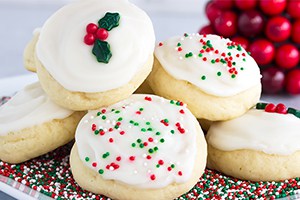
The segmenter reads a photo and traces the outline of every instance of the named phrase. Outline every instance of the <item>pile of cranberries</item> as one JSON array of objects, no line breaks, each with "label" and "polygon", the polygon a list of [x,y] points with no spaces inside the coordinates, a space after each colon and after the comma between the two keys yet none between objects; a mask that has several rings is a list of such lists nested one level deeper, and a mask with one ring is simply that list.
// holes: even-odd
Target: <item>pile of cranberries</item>
[{"label": "pile of cranberries", "polygon": [[205,11],[210,24],[201,28],[199,34],[217,34],[229,38],[233,41],[239,43],[248,51],[249,51],[260,67],[263,75],[262,81],[264,93],[279,93],[284,91],[290,94],[300,94],[300,4],[300,0],[212,0],[206,4]]}]

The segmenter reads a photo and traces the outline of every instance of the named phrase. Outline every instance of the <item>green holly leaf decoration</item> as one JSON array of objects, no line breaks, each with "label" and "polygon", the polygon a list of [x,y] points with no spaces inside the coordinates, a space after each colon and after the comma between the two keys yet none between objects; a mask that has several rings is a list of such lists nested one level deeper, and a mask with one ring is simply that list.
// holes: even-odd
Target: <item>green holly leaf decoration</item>
[{"label": "green holly leaf decoration", "polygon": [[109,31],[118,26],[119,26],[119,23],[120,17],[119,13],[109,13],[109,12],[105,14],[105,16],[98,21],[99,27],[102,28],[107,29],[105,30]]},{"label": "green holly leaf decoration", "polygon": [[112,54],[110,50],[110,44],[109,46],[108,42],[97,39],[95,42],[94,46],[92,51],[93,53],[96,57],[98,62],[106,63],[107,64],[112,56]]}]

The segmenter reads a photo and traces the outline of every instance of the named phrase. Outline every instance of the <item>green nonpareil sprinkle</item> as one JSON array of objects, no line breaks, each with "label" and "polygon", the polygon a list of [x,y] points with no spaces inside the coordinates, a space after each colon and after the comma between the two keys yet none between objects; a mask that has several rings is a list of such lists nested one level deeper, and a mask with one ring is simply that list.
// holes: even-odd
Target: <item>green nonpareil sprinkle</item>
[{"label": "green nonpareil sprinkle", "polygon": [[149,149],[148,151],[150,154],[154,153],[154,150],[153,149]]},{"label": "green nonpareil sprinkle", "polygon": [[206,76],[203,75],[201,78],[201,80],[206,80]]},{"label": "green nonpareil sprinkle", "polygon": [[134,125],[135,126],[139,126],[139,123],[135,122]]},{"label": "green nonpareil sprinkle", "polygon": [[100,173],[98,174],[103,174],[104,172],[103,168],[102,170],[101,168],[98,172]]},{"label": "green nonpareil sprinkle", "polygon": [[204,50],[208,47],[204,45],[202,48],[203,48]]},{"label": "green nonpareil sprinkle", "polygon": [[151,123],[150,122],[146,122],[146,125],[150,125]]},{"label": "green nonpareil sprinkle", "polygon": [[103,120],[106,120],[106,116],[104,114],[102,117]]},{"label": "green nonpareil sprinkle", "polygon": [[245,58],[241,59],[245,62],[246,62],[246,59]]},{"label": "green nonpareil sprinkle", "polygon": [[160,132],[156,132],[156,135],[160,135],[161,133]]},{"label": "green nonpareil sprinkle", "polygon": [[118,114],[122,111],[117,111],[119,110],[115,111],[116,114]]},{"label": "green nonpareil sprinkle", "polygon": [[139,111],[143,111],[144,109],[145,108],[140,108]]},{"label": "green nonpareil sprinkle", "polygon": [[164,143],[165,141],[165,139],[163,138],[159,140],[161,141],[159,142]]},{"label": "green nonpareil sprinkle", "polygon": [[141,143],[143,141],[141,139],[137,139],[137,143]]},{"label": "green nonpareil sprinkle", "polygon": [[123,119],[121,116],[120,119],[119,117],[117,121],[122,121]]},{"label": "green nonpareil sprinkle", "polygon": [[128,121],[131,123],[129,124],[134,124],[134,121],[132,120]]},{"label": "green nonpareil sprinkle", "polygon": [[156,168],[159,168],[161,166],[158,164],[157,163]]},{"label": "green nonpareil sprinkle", "polygon": [[134,143],[133,142],[131,146],[133,147],[136,147],[136,144]]},{"label": "green nonpareil sprinkle", "polygon": [[170,103],[173,104],[175,103],[174,100],[170,100]]},{"label": "green nonpareil sprinkle", "polygon": [[146,132],[146,129],[144,128],[141,129],[142,132]]},{"label": "green nonpareil sprinkle", "polygon": [[217,76],[221,76],[223,74],[221,72],[217,72]]},{"label": "green nonpareil sprinkle", "polygon": [[231,78],[236,78],[236,76],[237,75],[233,74],[232,73]]},{"label": "green nonpareil sprinkle", "polygon": [[216,61],[215,60],[211,60],[211,63],[214,64],[215,64]]},{"label": "green nonpareil sprinkle", "polygon": [[86,157],[85,160],[87,162],[89,162],[90,158],[88,157]]},{"label": "green nonpareil sprinkle", "polygon": [[236,62],[232,62],[232,63],[235,67],[236,63]]},{"label": "green nonpareil sprinkle", "polygon": [[154,147],[154,151],[158,151],[158,147]]},{"label": "green nonpareil sprinkle", "polygon": [[169,123],[169,120],[168,119],[164,119],[165,124],[166,123]]},{"label": "green nonpareil sprinkle", "polygon": [[99,112],[98,111],[97,116],[100,116],[101,114],[101,112]]},{"label": "green nonpareil sprinkle", "polygon": [[242,67],[239,69],[243,71],[245,69]]},{"label": "green nonpareil sprinkle", "polygon": [[242,51],[242,48],[240,44],[237,46],[237,50],[239,51]]},{"label": "green nonpareil sprinkle", "polygon": [[144,144],[142,142],[139,146],[140,148],[144,148]]},{"label": "green nonpareil sprinkle", "polygon": [[106,159],[110,154],[111,153],[107,152],[101,156],[103,157],[101,158]]},{"label": "green nonpareil sprinkle", "polygon": [[94,133],[96,135],[100,134],[99,133],[99,130],[95,130]]},{"label": "green nonpareil sprinkle", "polygon": [[194,53],[190,52],[186,54],[185,57],[188,58],[193,56],[193,54]]},{"label": "green nonpareil sprinkle", "polygon": [[204,55],[201,53],[199,53],[198,56],[201,57]]},{"label": "green nonpareil sprinkle", "polygon": [[181,45],[181,43],[179,43],[178,42],[177,47],[180,47]]},{"label": "green nonpareil sprinkle", "polygon": [[249,51],[246,53],[249,55],[251,55],[251,52]]},{"label": "green nonpareil sprinkle", "polygon": [[173,134],[176,132],[173,130],[169,131]]},{"label": "green nonpareil sprinkle", "polygon": [[175,165],[173,164],[172,163],[171,168],[175,168]]},{"label": "green nonpareil sprinkle", "polygon": [[231,52],[228,52],[227,55],[230,56],[231,56]]},{"label": "green nonpareil sprinkle", "polygon": [[153,129],[152,128],[148,128],[147,131],[153,131]]}]

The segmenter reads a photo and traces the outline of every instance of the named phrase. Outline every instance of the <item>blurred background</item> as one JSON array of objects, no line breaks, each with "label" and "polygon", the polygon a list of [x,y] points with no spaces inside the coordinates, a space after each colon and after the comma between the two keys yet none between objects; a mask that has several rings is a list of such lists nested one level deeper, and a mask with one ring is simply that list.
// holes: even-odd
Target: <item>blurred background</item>
[{"label": "blurred background", "polygon": [[[26,45],[32,37],[32,33],[35,28],[41,27],[47,18],[58,9],[72,0],[0,0],[0,74],[0,78],[14,76],[28,73],[23,67],[23,51]],[[207,1],[208,0],[129,0],[146,11],[152,19],[158,41],[163,40],[171,36],[180,35],[186,32],[194,33],[198,31],[201,26],[207,23],[207,20],[204,13],[204,7]]]}]

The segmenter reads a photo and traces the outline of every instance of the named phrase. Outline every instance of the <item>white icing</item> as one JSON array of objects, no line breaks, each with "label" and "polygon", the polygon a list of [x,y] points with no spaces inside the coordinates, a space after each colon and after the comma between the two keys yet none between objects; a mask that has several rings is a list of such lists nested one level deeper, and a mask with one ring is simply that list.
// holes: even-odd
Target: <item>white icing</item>
[{"label": "white icing", "polygon": [[300,149],[300,136],[299,132],[300,128],[300,119],[291,114],[268,113],[263,110],[258,110],[252,109],[244,115],[238,118],[229,121],[219,122],[215,122],[210,128],[207,135],[207,140],[209,144],[221,150],[228,151],[243,149],[248,149],[260,151],[269,154],[289,155]]},{"label": "white icing", "polygon": [[[147,96],[152,98],[151,102],[144,99],[146,95],[133,95],[128,99],[106,108],[106,113],[99,116],[96,114],[103,109],[96,111],[90,111],[80,122],[75,135],[78,151],[80,158],[85,165],[98,173],[100,169],[104,170],[102,177],[108,180],[116,180],[136,187],[145,188],[161,188],[175,182],[180,183],[187,182],[192,175],[197,152],[196,141],[196,134],[198,134],[196,127],[197,122],[195,118],[185,106],[178,106],[170,103],[170,101],[160,97],[152,95]],[[106,132],[105,135],[98,134],[96,135],[92,129],[93,124],[96,124],[97,130],[102,129]],[[175,125],[178,121],[185,130],[184,134],[180,133]],[[119,164],[119,168],[115,170],[111,165],[106,170],[106,166],[112,163]],[[163,119],[168,119],[170,125],[166,126],[160,122]],[[140,149],[139,145],[144,142],[148,142],[148,146]],[[152,154],[148,152],[150,148],[153,149],[158,146],[158,150]],[[120,117],[122,118],[120,127],[114,127]],[[108,152],[110,153],[109,157],[103,160],[102,155]],[[164,164],[157,168],[158,160],[163,160]],[[167,169],[174,163],[176,167],[169,171]],[[130,162],[130,156],[135,156],[135,160]],[[150,180],[153,173],[157,179]],[[121,156],[121,161],[116,160],[117,156]],[[141,114],[135,113],[142,108]],[[113,143],[108,142],[111,137],[113,139]],[[147,155],[151,155],[152,159],[147,159]],[[132,143],[136,143],[136,147],[132,147]],[[179,171],[182,171],[182,176],[178,175]],[[158,131],[162,135],[155,135]],[[180,113],[181,108],[185,114]],[[175,130],[173,135],[170,130]],[[92,165],[97,162],[97,167]],[[121,110],[119,114],[114,113]],[[133,123],[138,121],[139,125]],[[148,122],[152,123],[149,125],[145,124]],[[119,134],[124,131],[124,135]],[[154,141],[149,141],[150,137]],[[136,142],[141,139],[141,143]],[[131,119],[135,122],[130,123]],[[143,132],[144,127],[147,131]],[[165,141],[161,142],[162,137]],[[89,161],[84,160],[88,157]],[[104,120],[101,117],[106,116]],[[152,130],[148,130],[151,126]],[[113,128],[110,133],[110,128]]]},{"label": "white icing", "polygon": [[51,121],[54,119],[63,119],[71,115],[73,111],[63,108],[55,104],[50,100],[41,87],[41,86],[38,82],[29,85],[12,97],[13,98],[0,107],[0,135],[3,136],[7,135],[10,132],[17,131],[47,122]]},{"label": "white icing", "polygon": [[[37,45],[36,52],[37,56],[43,65],[56,81],[60,83],[62,86],[71,91],[90,92],[101,92],[117,88],[129,82],[134,76],[146,63],[149,58],[149,56],[153,54],[155,42],[155,37],[152,23],[147,14],[126,0],[120,0],[116,1],[108,0],[81,0],[72,3],[62,8],[49,18],[42,28]],[[86,26],[90,23],[96,23],[108,12],[118,12],[121,18],[119,26],[109,31],[109,35],[106,41],[110,44],[110,48],[112,52],[112,56],[108,64],[101,63],[97,62],[96,58],[92,53],[93,46],[89,46],[84,43],[83,39],[86,34]]]},{"label": "white icing", "polygon": [[[238,50],[236,45],[233,49],[227,49],[227,43],[232,41],[225,39],[215,35],[207,35],[205,36],[197,34],[192,34],[187,37],[173,37],[162,43],[162,46],[158,45],[155,50],[155,55],[166,71],[176,79],[187,81],[198,87],[206,93],[217,96],[229,96],[237,94],[246,90],[260,83],[261,74],[260,73],[259,68],[254,59],[250,56],[247,53],[244,49]],[[220,55],[225,52],[227,58],[231,52],[232,62],[237,63],[231,67],[231,68],[235,68],[238,73],[235,78],[230,77],[232,74],[228,72],[229,68],[228,65],[218,62],[212,64],[211,60],[226,58]],[[203,45],[200,41],[200,38],[207,42],[209,39],[213,47],[214,51],[202,53],[202,57],[198,57]],[[193,56],[186,58],[185,56],[192,51]],[[208,61],[202,61],[205,56]],[[222,76],[217,76],[219,71]],[[201,80],[203,76],[205,76],[205,80]],[[182,46],[177,46],[179,42]],[[215,54],[215,50],[220,51]],[[178,51],[179,47],[183,50]],[[235,56],[239,53],[239,57]],[[245,56],[242,56],[243,52]],[[243,61],[244,57],[246,61]]]}]

